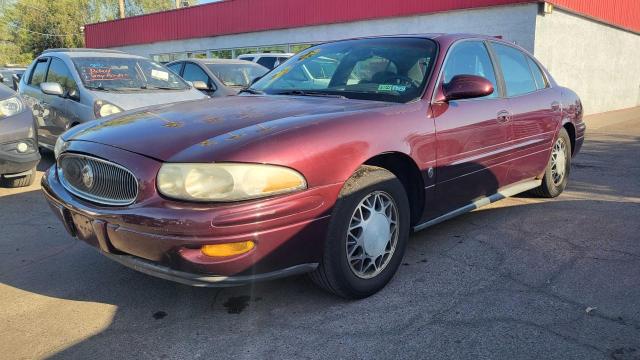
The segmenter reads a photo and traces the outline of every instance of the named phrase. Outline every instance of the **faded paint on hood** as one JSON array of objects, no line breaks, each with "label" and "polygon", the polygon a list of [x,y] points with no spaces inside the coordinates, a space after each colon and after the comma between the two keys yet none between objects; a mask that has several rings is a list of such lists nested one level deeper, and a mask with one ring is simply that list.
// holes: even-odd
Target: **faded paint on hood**
[{"label": "faded paint on hood", "polygon": [[164,161],[196,144],[224,135],[229,141],[225,142],[232,146],[234,139],[242,136],[242,130],[253,126],[268,128],[267,123],[278,122],[280,132],[285,126],[293,127],[318,116],[338,116],[347,112],[371,110],[394,105],[393,103],[330,98],[282,96],[237,96],[222,98],[178,103],[146,108],[83,124],[69,130],[64,136],[65,141],[74,140],[88,141],[113,146]]},{"label": "faded paint on hood", "polygon": [[95,95],[96,99],[104,100],[125,110],[130,110],[146,106],[164,104],[183,101],[204,99],[208,98],[203,93],[193,88],[182,90],[159,90],[147,91],[123,92],[91,91]]}]

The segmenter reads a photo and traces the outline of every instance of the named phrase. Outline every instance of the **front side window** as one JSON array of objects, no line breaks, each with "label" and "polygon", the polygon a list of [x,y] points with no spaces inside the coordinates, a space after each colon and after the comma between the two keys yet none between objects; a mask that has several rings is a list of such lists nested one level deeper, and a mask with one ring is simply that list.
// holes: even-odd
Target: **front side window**
[{"label": "front side window", "polygon": [[201,81],[211,87],[211,82],[209,77],[201,67],[192,63],[186,63],[183,72],[183,79],[192,82],[197,81]]},{"label": "front side window", "polygon": [[268,72],[268,69],[254,63],[249,63],[245,64],[208,64],[206,65],[215,76],[227,86],[246,87],[250,85],[254,79],[263,75]]},{"label": "front side window", "polygon": [[275,65],[277,58],[275,57],[267,56],[263,56],[258,59],[257,63],[267,68],[272,69]]},{"label": "front side window", "polygon": [[40,83],[45,82],[47,69],[49,63],[48,58],[44,59],[39,59],[35,65],[30,78],[29,84],[36,87],[40,85]]},{"label": "front side window", "polygon": [[147,59],[137,58],[103,57],[99,58],[90,57],[72,58],[75,66],[85,87],[92,90],[113,91],[140,90],[180,90],[187,89],[190,87],[175,74],[164,67]]},{"label": "front side window", "polygon": [[254,84],[253,88],[269,94],[283,95],[301,93],[309,95],[335,95],[358,99],[395,102],[407,102],[420,97],[426,84],[428,75],[431,71],[437,47],[433,40],[418,38],[398,38],[363,39],[335,42],[317,46],[303,51],[288,60],[266,76]]},{"label": "front side window", "polygon": [[175,63],[168,65],[167,64],[167,68],[176,74],[179,75],[179,74],[182,64],[181,62],[177,62],[179,63]]},{"label": "front side window", "polygon": [[47,76],[47,82],[54,82],[60,84],[66,93],[78,90],[77,84],[73,78],[71,73],[65,63],[61,60],[57,58],[52,58],[51,61]]},{"label": "front side window", "polygon": [[494,68],[486,47],[483,42],[477,41],[464,41],[455,45],[449,52],[443,72],[442,83],[448,83],[455,75],[474,75],[484,77],[492,83],[494,88],[494,92],[486,97],[490,98],[498,96],[498,88]]},{"label": "front side window", "polygon": [[506,92],[507,96],[516,96],[532,92],[537,90],[536,82],[533,77],[529,66],[525,54],[511,46],[495,43],[492,45],[501,67],[506,87]]}]

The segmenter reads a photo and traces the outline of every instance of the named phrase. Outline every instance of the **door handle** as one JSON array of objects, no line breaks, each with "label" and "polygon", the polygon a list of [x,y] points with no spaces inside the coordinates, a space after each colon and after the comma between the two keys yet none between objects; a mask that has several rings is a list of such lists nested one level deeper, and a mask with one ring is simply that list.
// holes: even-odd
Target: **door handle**
[{"label": "door handle", "polygon": [[510,112],[506,110],[501,110],[503,111],[498,112],[497,117],[497,121],[500,123],[505,123],[511,120],[511,114]]}]

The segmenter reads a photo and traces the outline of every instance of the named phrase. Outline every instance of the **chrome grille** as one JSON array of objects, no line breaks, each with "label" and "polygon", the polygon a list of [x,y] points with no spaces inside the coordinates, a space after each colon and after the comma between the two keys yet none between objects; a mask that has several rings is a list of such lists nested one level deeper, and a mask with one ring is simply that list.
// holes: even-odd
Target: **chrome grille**
[{"label": "chrome grille", "polygon": [[138,192],[138,184],[136,178],[130,171],[119,165],[100,159],[84,155],[71,153],[65,153],[60,156],[57,163],[59,177],[64,187],[76,196],[101,204],[121,206],[130,204],[136,199]]}]

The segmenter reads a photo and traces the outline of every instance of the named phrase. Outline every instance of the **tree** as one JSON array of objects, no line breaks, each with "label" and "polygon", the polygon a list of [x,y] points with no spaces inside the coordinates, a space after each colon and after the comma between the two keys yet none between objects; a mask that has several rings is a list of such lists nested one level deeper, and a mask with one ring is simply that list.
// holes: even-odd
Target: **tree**
[{"label": "tree", "polygon": [[[0,63],[9,62],[23,62],[32,58],[48,48],[67,47],[84,47],[84,36],[82,31],[85,24],[115,19],[119,17],[118,0],[0,0]],[[175,0],[125,0],[126,16],[131,16],[175,8]],[[196,0],[191,0],[190,4],[197,4]]]}]

